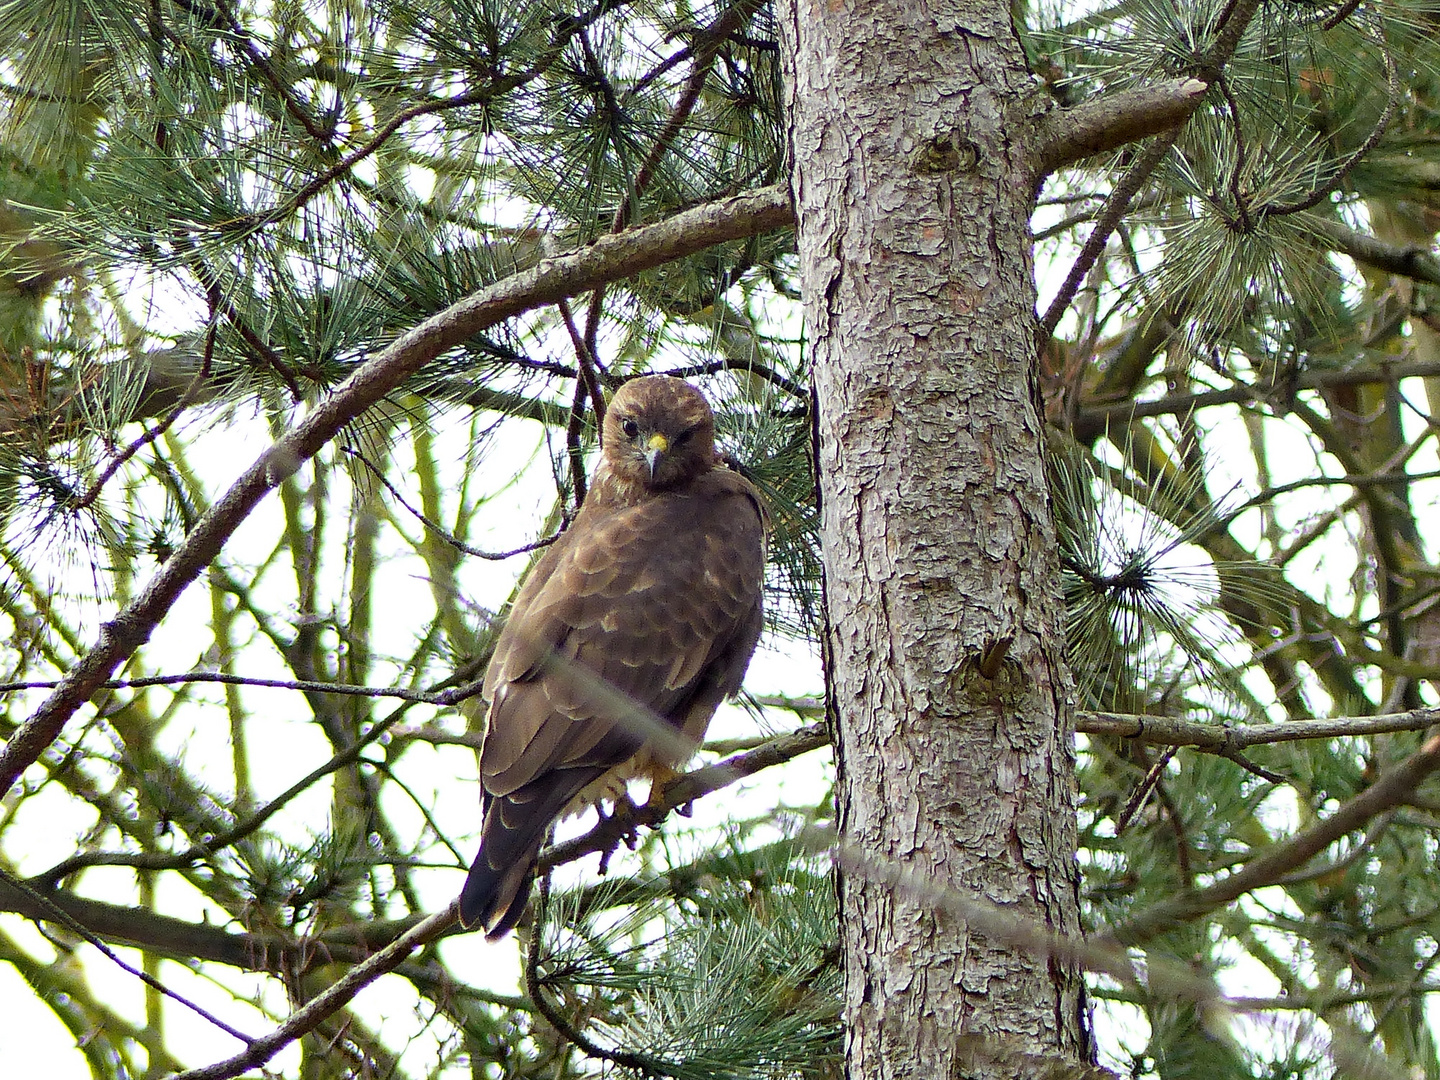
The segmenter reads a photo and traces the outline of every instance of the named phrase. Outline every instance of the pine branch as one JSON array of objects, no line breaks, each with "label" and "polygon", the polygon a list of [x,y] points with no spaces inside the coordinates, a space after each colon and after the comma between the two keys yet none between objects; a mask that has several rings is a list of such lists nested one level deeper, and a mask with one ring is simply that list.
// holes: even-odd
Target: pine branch
[{"label": "pine branch", "polygon": [[[23,890],[0,876],[0,911],[18,914],[34,921],[61,921],[63,925],[75,924],[94,937],[117,944],[135,947],[183,962],[210,961],[241,969],[280,972],[300,956],[295,943],[277,934],[236,933],[207,923],[194,923],[130,906],[103,902],[61,890],[38,888]],[[363,959],[356,947],[354,959]],[[57,912],[65,917],[57,920]]]},{"label": "pine branch", "polygon": [[[1065,311],[1073,300],[1080,283],[1096,261],[1136,195],[1154,170],[1167,155],[1178,137],[1184,122],[1199,106],[1204,98],[1202,94],[1191,97],[1185,113],[1140,154],[1113,189],[1097,222],[1056,296],[1040,321],[1038,342],[1042,347],[1049,340]],[[1223,12],[1216,28],[1216,36],[1197,68],[1198,79],[1207,87],[1219,79],[1259,7],[1259,0],[1233,0]]]},{"label": "pine branch", "polygon": [[455,109],[487,104],[542,76],[563,53],[571,37],[583,30],[592,16],[557,20],[555,36],[547,49],[530,66],[509,76],[494,79],[489,85],[446,98],[422,102],[398,111],[365,143],[350,152],[332,166],[313,178],[286,200],[268,210],[255,213],[240,225],[247,228],[256,228],[284,220],[301,209],[332,184],[349,173],[360,163],[374,154],[407,123],[421,117]]},{"label": "pine branch", "polygon": [[693,208],[662,222],[602,237],[583,251],[542,261],[535,267],[503,279],[440,312],[401,337],[365,364],[266,451],[201,519],[137,597],[102,626],[99,640],[0,752],[0,792],[7,792],[24,770],[58,736],[66,720],[108,679],[118,665],[146,641],[182,592],[219,553],[224,544],[264,496],[290,476],[346,426],[432,360],[490,326],[534,308],[637,273],[720,243],[788,226],[793,218],[786,186],[778,185]]},{"label": "pine branch", "polygon": [[571,1022],[549,998],[544,991],[538,970],[540,953],[544,937],[544,919],[550,895],[550,878],[547,872],[541,876],[535,900],[536,923],[531,930],[531,940],[524,961],[524,981],[527,994],[536,1010],[562,1038],[593,1060],[614,1064],[647,1077],[675,1076],[663,1061],[619,1048],[608,1049],[597,1044]]},{"label": "pine branch", "polygon": [[[215,8],[211,15],[214,24],[227,32],[222,36],[237,45],[245,57],[282,100],[287,110],[317,143],[326,144],[333,139],[335,132],[333,122],[328,130],[320,125],[295,95],[293,86],[281,78],[274,65],[247,32],[225,0],[213,0]],[[203,16],[206,12],[199,5],[181,0],[183,8],[190,13]]]},{"label": "pine branch", "polygon": [[1431,737],[1420,749],[1322,821],[1248,859],[1244,866],[1213,886],[1155,905],[1112,932],[1115,942],[1128,946],[1144,943],[1184,923],[1197,919],[1252,891],[1278,882],[1299,869],[1330,845],[1393,808],[1405,804],[1421,782],[1440,767],[1440,735]]},{"label": "pine branch", "polygon": [[1199,79],[1185,78],[1093,98],[1072,107],[1049,111],[1036,122],[1032,144],[1033,174],[1037,184],[1054,171],[1090,157],[1167,130],[1185,121],[1195,109],[1208,91],[1208,85]]}]

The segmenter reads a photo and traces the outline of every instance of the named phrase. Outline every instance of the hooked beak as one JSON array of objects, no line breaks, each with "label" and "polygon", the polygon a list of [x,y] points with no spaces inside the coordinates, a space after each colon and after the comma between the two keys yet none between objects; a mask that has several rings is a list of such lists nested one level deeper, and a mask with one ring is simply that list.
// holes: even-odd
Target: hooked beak
[{"label": "hooked beak", "polygon": [[650,478],[654,479],[659,457],[669,450],[669,441],[663,434],[655,433],[649,438],[644,456],[649,468]]}]

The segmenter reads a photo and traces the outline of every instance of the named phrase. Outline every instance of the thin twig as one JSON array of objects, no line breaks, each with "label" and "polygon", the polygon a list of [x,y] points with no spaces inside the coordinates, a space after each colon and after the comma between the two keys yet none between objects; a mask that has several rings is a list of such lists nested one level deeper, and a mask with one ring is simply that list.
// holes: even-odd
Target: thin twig
[{"label": "thin twig", "polygon": [[197,397],[200,388],[209,375],[213,356],[216,332],[215,322],[216,312],[212,302],[209,318],[201,366],[191,380],[176,406],[158,423],[147,430],[121,453],[115,456],[85,494],[70,509],[82,509],[91,505],[98,497],[106,483],[113,478],[120,468],[141,450],[161,437]]},{"label": "thin twig", "polygon": [[1320,24],[1322,30],[1330,30],[1349,17],[1359,7],[1362,0],[1346,0],[1337,11],[1327,18]]},{"label": "thin twig", "polygon": [[[309,135],[319,143],[328,143],[333,139],[335,132],[333,125],[329,131],[319,125],[304,106],[294,96],[294,87],[285,83],[280,77],[270,59],[263,54],[256,43],[237,18],[225,0],[213,0],[215,7],[231,37],[240,44],[241,49],[253,67],[259,71],[264,79],[281,98],[288,112],[299,121]],[[193,13],[197,10],[194,5],[185,4],[185,9]]]},{"label": "thin twig", "polygon": [[508,551],[498,552],[488,552],[470,546],[430,518],[422,511],[410,504],[382,471],[361,452],[351,447],[342,447],[343,452],[361,462],[403,508],[422,523],[429,530],[447,544],[468,555],[491,561],[499,561],[538,550],[553,544],[561,534],[556,533]]},{"label": "thin twig", "polygon": [[1320,185],[1306,196],[1293,202],[1265,205],[1257,211],[1264,216],[1284,216],[1308,210],[1317,205],[1340,186],[1359,162],[1376,146],[1387,129],[1397,109],[1401,92],[1397,64],[1385,40],[1383,26],[1373,34],[1384,63],[1387,79],[1387,99],[1382,113],[1367,137],[1340,165],[1325,184]]},{"label": "thin twig", "polygon": [[566,443],[574,502],[577,511],[583,503],[587,493],[587,482],[582,439],[586,404],[589,393],[585,380],[577,379],[566,429]]},{"label": "thin twig", "polygon": [[1246,162],[1246,148],[1239,104],[1222,72],[1217,82],[1228,108],[1236,154],[1236,158],[1229,180],[1229,189],[1235,210],[1238,215],[1240,228],[1247,233],[1254,229],[1254,220],[1241,190],[1240,185]]},{"label": "thin twig", "polygon": [[1281,774],[1265,768],[1251,761],[1232,746],[1224,745],[1214,752],[1220,756],[1236,764],[1246,771],[1270,783],[1278,785],[1285,785],[1290,783],[1289,779]]},{"label": "thin twig", "polygon": [[47,917],[63,925],[83,939],[119,967],[162,994],[195,1013],[219,1029],[248,1045],[252,1045],[255,1040],[170,988],[150,974],[129,964],[96,935],[42,893],[9,873],[4,867],[0,867],[0,882],[22,893],[32,902],[47,912]]},{"label": "thin twig", "polygon": [[1149,794],[1159,782],[1161,777],[1178,750],[1178,746],[1169,746],[1151,765],[1142,779],[1137,785],[1116,818],[1116,832],[1123,832],[1147,799]]},{"label": "thin twig", "polygon": [[603,431],[604,423],[605,401],[597,372],[600,366],[598,359],[592,350],[592,345],[580,332],[575,322],[573,311],[567,299],[562,298],[557,305],[577,356],[579,378],[583,380],[595,417],[596,431]]},{"label": "thin twig", "polygon": [[769,366],[752,359],[720,359],[666,370],[659,373],[679,378],[713,374],[722,371],[740,371],[752,374],[803,401],[808,406],[810,395],[809,389],[795,382]]},{"label": "thin twig", "polygon": [[[648,187],[659,162],[679,135],[697,103],[716,54],[730,28],[734,26],[745,0],[738,0],[725,8],[711,25],[696,35],[693,51],[695,61],[686,83],[661,132],[635,175],[627,178],[627,191],[612,216],[611,232],[619,232],[628,224],[641,196]],[[584,341],[592,360],[598,353],[598,335],[606,288],[602,285],[593,291],[587,312]],[[610,84],[601,72],[586,35],[581,34],[580,39],[587,60],[606,97],[607,107],[613,117],[619,114],[620,107]]]},{"label": "thin twig", "polygon": [[[144,676],[120,680],[109,680],[97,685],[96,689],[127,689],[200,683],[208,683],[292,690],[307,693],[317,693],[374,698],[396,698],[413,703],[449,707],[478,692],[479,682],[468,684],[462,689],[433,693],[393,687],[370,687],[311,680],[272,679],[209,671],[194,671],[179,674]],[[53,689],[63,684],[63,680],[31,680],[0,683],[0,693],[32,689]]]}]

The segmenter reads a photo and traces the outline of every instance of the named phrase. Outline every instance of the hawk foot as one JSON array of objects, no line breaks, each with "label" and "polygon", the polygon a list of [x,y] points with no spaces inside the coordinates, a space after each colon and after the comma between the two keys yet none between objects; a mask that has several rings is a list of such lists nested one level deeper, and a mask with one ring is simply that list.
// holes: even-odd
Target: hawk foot
[{"label": "hawk foot", "polygon": [[629,850],[635,850],[638,840],[638,827],[634,822],[640,810],[626,791],[621,791],[612,801],[612,812],[607,816],[602,805],[597,801],[595,808],[602,826],[608,825],[616,830],[609,844],[601,851],[599,872],[602,876],[607,873],[609,863],[622,841]]}]

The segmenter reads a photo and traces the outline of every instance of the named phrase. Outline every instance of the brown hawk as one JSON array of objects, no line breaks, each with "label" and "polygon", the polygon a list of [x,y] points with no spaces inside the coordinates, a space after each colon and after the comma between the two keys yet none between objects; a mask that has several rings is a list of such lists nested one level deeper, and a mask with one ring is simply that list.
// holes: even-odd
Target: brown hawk
[{"label": "brown hawk", "polygon": [[[626,382],[615,395],[602,426],[602,460],[587,498],[571,526],[534,566],[499,637],[484,681],[487,723],[481,754],[483,824],[481,846],[460,896],[461,924],[484,927],[491,940],[505,935],[519,919],[529,894],[538,852],[551,823],[573,806],[616,791],[634,774],[664,775],[694,750],[720,702],[739,688],[761,632],[766,511],[754,486],[720,461],[715,450],[713,412],[697,390],[680,379],[653,375]],[[668,727],[654,739],[656,717]]]}]

